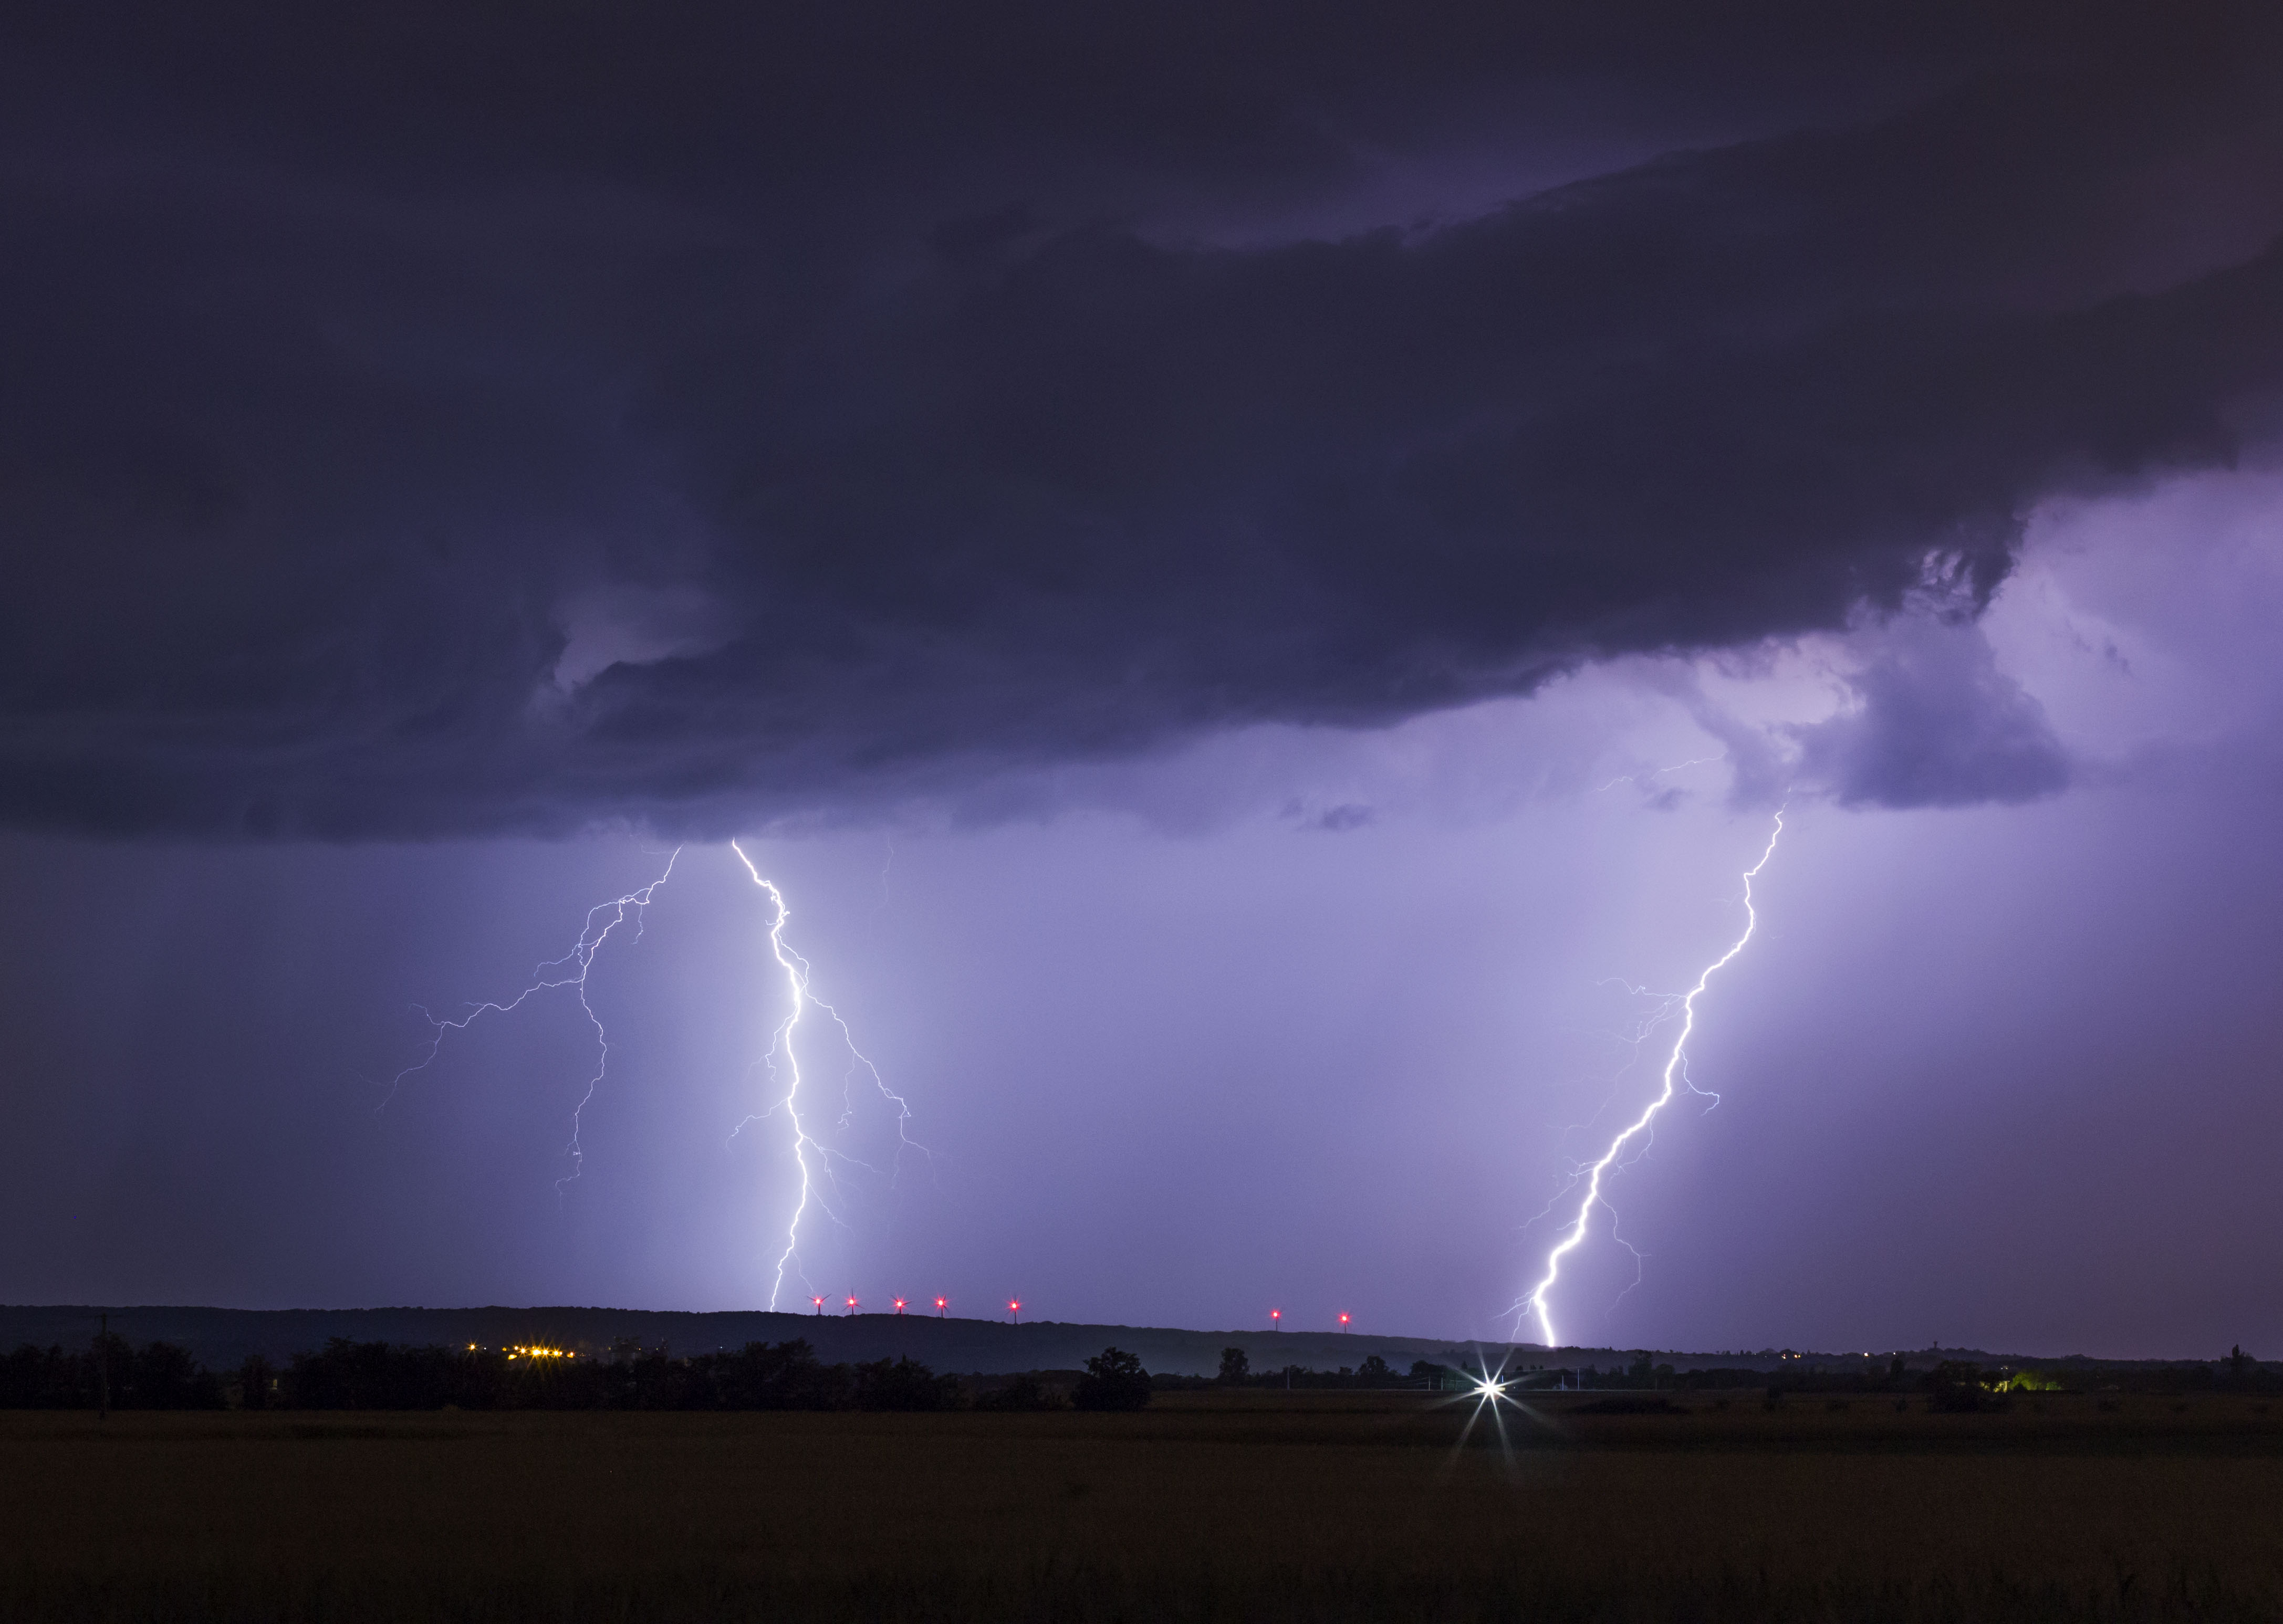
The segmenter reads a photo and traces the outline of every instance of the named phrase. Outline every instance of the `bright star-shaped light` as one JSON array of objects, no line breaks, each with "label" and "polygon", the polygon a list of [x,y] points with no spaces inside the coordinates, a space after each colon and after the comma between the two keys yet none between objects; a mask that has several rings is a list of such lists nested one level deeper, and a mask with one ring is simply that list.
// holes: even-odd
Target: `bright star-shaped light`
[{"label": "bright star-shaped light", "polygon": [[1494,1363],[1480,1357],[1474,1370],[1463,1371],[1463,1378],[1438,1403],[1461,1408],[1465,1418],[1453,1444],[1452,1459],[1454,1463],[1468,1444],[1477,1425],[1487,1418],[1500,1454],[1511,1461],[1515,1441],[1508,1434],[1507,1411],[1547,1430],[1558,1430],[1550,1419],[1516,1395],[1526,1385],[1522,1375],[1508,1375],[1508,1355]]}]

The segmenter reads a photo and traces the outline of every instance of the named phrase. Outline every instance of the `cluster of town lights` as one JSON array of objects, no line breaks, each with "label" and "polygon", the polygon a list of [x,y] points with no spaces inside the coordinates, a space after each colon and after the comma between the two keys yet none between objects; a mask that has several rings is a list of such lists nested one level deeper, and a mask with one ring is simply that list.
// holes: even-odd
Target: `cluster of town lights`
[{"label": "cluster of town lights", "polygon": [[[500,1350],[510,1359],[523,1357],[534,1359],[565,1359],[579,1356],[572,1350],[541,1345],[509,1345]],[[470,1352],[483,1351],[481,1345],[471,1341],[465,1346]]]}]

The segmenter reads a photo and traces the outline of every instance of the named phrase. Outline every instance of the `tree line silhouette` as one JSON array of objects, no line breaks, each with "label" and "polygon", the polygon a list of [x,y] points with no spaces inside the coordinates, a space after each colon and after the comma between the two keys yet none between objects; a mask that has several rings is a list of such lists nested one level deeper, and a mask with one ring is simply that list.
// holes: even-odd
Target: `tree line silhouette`
[{"label": "tree line silhouette", "polygon": [[[1243,1348],[1224,1348],[1215,1378],[1149,1373],[1137,1356],[1111,1347],[1087,1361],[1084,1373],[1032,1372],[1006,1379],[941,1375],[909,1358],[826,1364],[801,1340],[682,1356],[624,1341],[599,1358],[335,1340],[278,1365],[255,1355],[228,1373],[206,1370],[184,1348],[160,1340],[137,1345],[106,1332],[82,1349],[22,1345],[0,1357],[0,1410],[1140,1410],[1156,1391],[1219,1388],[1466,1388],[1479,1378],[1466,1367],[1420,1359],[1401,1374],[1377,1355],[1330,1372],[1291,1365],[1254,1371]],[[1930,1369],[1908,1367],[1899,1354],[1883,1370],[1802,1364],[1777,1371],[1722,1365],[1679,1371],[1641,1353],[1620,1367],[1508,1367],[1510,1390],[1722,1391],[1760,1388],[1772,1404],[1789,1395],[1923,1395],[1935,1409],[1965,1410],[2002,1406],[2013,1394],[2097,1385],[2104,1391],[2178,1395],[2201,1392],[2283,1393],[2283,1373],[2236,1348],[2221,1361],[2023,1371],[1945,1359]]]},{"label": "tree line silhouette", "polygon": [[1254,1371],[1246,1348],[1232,1345],[1220,1350],[1218,1375],[1212,1378],[1157,1377],[1160,1386],[1190,1388],[1221,1387],[1267,1387],[1299,1389],[1431,1387],[1457,1379],[1455,1371],[1423,1359],[1414,1361],[1407,1375],[1399,1372],[1378,1354],[1368,1355],[1356,1366],[1322,1371],[1294,1364]]},{"label": "tree line silhouette", "polygon": [[14,1409],[119,1409],[181,1410],[221,1409],[228,1403],[223,1380],[176,1345],[153,1341],[137,1348],[116,1335],[102,1335],[88,1349],[74,1351],[26,1344],[0,1357],[0,1407]]},{"label": "tree line silhouette", "polygon": [[1110,1347],[1067,1387],[1032,1375],[977,1392],[956,1375],[940,1375],[908,1357],[827,1365],[800,1340],[684,1356],[622,1342],[603,1359],[332,1339],[322,1349],[296,1355],[281,1367],[257,1355],[227,1374],[208,1371],[180,1346],[156,1340],[138,1347],[105,1333],[83,1350],[24,1345],[0,1357],[0,1408],[55,1410],[848,1410],[900,1411],[1141,1409],[1149,1403],[1154,1382],[1136,1356]]}]

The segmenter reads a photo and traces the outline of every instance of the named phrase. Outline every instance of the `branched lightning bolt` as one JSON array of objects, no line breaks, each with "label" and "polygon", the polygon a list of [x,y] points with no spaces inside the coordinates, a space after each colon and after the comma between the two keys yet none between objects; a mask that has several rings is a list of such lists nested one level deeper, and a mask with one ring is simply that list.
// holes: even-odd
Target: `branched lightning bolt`
[{"label": "branched lightning bolt", "polygon": [[[573,1169],[555,1185],[559,1195],[563,1185],[580,1177],[584,1162],[580,1134],[583,1113],[604,1078],[610,1046],[604,1025],[588,999],[588,976],[596,956],[611,934],[625,923],[632,909],[639,941],[644,913],[656,890],[670,877],[681,849],[675,848],[660,876],[642,887],[588,910],[574,948],[561,958],[539,964],[529,984],[504,1004],[487,1001],[456,1020],[438,1020],[424,1006],[414,1006],[432,1029],[427,1051],[417,1061],[395,1074],[378,1110],[386,1110],[406,1078],[424,1070],[436,1060],[447,1032],[464,1030],[486,1014],[510,1014],[534,995],[568,986],[575,989],[580,1006],[595,1030],[597,1044],[597,1066],[574,1112],[568,1149]],[[608,913],[608,919],[597,926],[598,918]]]},{"label": "branched lightning bolt", "polygon": [[773,1035],[767,1059],[774,1072],[778,1052],[784,1055],[785,1092],[767,1111],[745,1118],[732,1132],[733,1138],[748,1123],[783,1112],[793,1133],[793,1154],[799,1172],[799,1194],[786,1228],[784,1247],[776,1261],[769,1306],[775,1311],[788,1268],[801,1275],[805,1289],[812,1289],[798,1262],[799,1230],[812,1199],[836,1223],[842,1222],[825,1192],[838,1195],[834,1162],[843,1162],[877,1174],[883,1171],[825,1145],[808,1131],[799,1110],[802,1077],[794,1038],[805,1010],[812,1005],[833,1020],[853,1061],[844,1077],[842,1126],[847,1125],[854,1108],[851,1081],[859,1067],[869,1072],[880,1093],[897,1108],[898,1145],[892,1178],[900,1174],[905,1150],[928,1151],[908,1136],[911,1110],[906,1100],[888,1087],[876,1066],[857,1048],[847,1022],[835,1007],[813,995],[809,962],[783,941],[783,931],[791,913],[779,889],[761,873],[736,841],[729,843],[757,886],[767,893],[774,909],[768,938],[773,956],[786,977],[790,1010]]},{"label": "branched lightning bolt", "polygon": [[1547,1256],[1544,1273],[1531,1292],[1514,1307],[1518,1319],[1536,1314],[1548,1347],[1560,1345],[1546,1298],[1559,1278],[1562,1259],[1583,1242],[1594,1206],[1602,1203],[1602,1181],[1632,1143],[1648,1134],[1657,1114],[1672,1100],[1679,1085],[1701,1093],[1687,1078],[1686,1045],[1693,1031],[1697,998],[1705,991],[1713,975],[1734,960],[1749,941],[1757,924],[1751,886],[1773,856],[1783,828],[1783,812],[1778,810],[1769,841],[1757,862],[1742,874],[1745,929],[1724,953],[1706,967],[1693,987],[1677,999],[1680,1025],[1663,1070],[1659,1093],[1611,1141],[1602,1155],[1578,1173],[1586,1189],[1573,1218]]}]

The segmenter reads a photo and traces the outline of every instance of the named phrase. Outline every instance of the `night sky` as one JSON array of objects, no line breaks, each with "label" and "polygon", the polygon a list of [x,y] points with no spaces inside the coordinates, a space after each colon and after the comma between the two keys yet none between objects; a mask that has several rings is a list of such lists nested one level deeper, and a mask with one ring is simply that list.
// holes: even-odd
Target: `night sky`
[{"label": "night sky", "polygon": [[[838,1174],[804,1219],[780,1300],[950,1296],[954,1311],[1208,1327],[1284,1322],[1448,1336],[1509,1334],[1590,1162],[1651,1097],[1677,1028],[1653,1021],[1744,929],[1742,880],[1783,812],[1751,939],[1698,999],[1685,1091],[1624,1157],[1551,1299],[1565,1340],[1633,1347],[1983,1348],[2195,1356],[2283,1350],[2283,18],[2258,4],[1554,4],[106,5],[0,16],[0,862],[12,944],[0,990],[0,1301],[766,1307],[799,1193],[771,905],[728,842],[783,891],[793,947],[908,1123],[812,1004],[794,1035],[814,1165]],[[679,851],[670,877],[594,953],[584,993],[611,1045],[593,1098],[596,1030],[568,987],[436,1037],[429,1021],[512,998]]]}]

